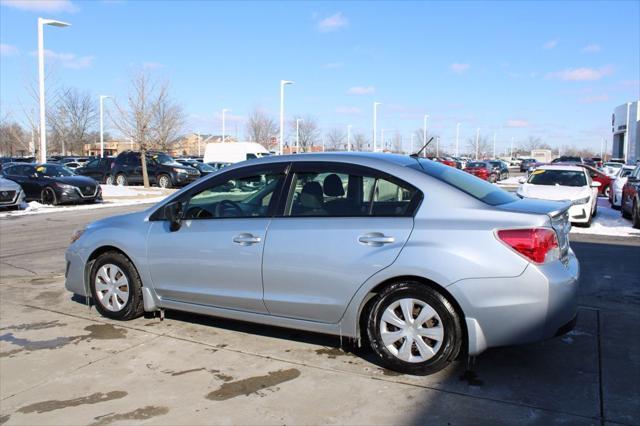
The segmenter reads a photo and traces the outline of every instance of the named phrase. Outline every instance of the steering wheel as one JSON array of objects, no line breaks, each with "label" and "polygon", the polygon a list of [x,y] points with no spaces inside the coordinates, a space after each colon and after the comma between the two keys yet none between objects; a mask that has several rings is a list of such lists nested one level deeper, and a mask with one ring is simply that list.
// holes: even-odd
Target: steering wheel
[{"label": "steering wheel", "polygon": [[194,207],[189,208],[187,212],[186,217],[192,219],[206,219],[213,218],[213,216],[210,211],[198,206],[194,206]]},{"label": "steering wheel", "polygon": [[242,216],[244,213],[242,209],[239,204],[233,201],[227,199],[223,199],[217,204],[215,208],[215,217],[235,217],[231,216],[224,215],[224,212],[232,209],[238,212],[238,216]]}]

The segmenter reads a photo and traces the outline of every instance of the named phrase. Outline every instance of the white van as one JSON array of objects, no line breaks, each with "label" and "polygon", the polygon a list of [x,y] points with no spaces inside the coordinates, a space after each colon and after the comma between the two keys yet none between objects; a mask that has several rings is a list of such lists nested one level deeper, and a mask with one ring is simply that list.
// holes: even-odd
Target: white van
[{"label": "white van", "polygon": [[254,142],[218,142],[214,143],[209,143],[206,145],[204,157],[203,161],[206,163],[235,163],[264,156],[270,155],[269,151],[259,144]]}]

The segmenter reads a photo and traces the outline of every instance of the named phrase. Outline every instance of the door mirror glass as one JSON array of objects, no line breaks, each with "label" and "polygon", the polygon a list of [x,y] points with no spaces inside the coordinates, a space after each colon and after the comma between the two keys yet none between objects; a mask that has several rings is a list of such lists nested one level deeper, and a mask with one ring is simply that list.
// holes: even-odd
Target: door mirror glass
[{"label": "door mirror glass", "polygon": [[164,215],[166,219],[170,222],[170,231],[173,232],[177,231],[180,229],[183,216],[183,206],[181,202],[177,201],[165,205],[164,209]]}]

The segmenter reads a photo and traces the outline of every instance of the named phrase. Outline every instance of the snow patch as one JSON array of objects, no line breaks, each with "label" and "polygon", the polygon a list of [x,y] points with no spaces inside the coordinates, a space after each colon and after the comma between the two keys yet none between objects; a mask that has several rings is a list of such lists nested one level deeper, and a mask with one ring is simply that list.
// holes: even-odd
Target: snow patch
[{"label": "snow patch", "polygon": [[623,218],[620,211],[611,208],[607,199],[601,196],[598,200],[598,211],[597,215],[593,220],[590,228],[576,226],[572,226],[571,233],[580,234],[607,235],[607,236],[640,237],[640,230],[633,228],[631,220]]}]

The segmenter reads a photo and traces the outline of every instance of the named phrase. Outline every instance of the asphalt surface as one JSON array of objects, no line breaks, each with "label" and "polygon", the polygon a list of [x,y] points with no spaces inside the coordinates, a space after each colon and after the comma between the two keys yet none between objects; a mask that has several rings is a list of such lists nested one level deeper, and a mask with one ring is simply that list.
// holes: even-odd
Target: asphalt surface
[{"label": "asphalt surface", "polygon": [[0,220],[0,424],[320,424],[557,424],[640,424],[640,239],[572,235],[572,246],[581,261],[580,308],[577,328],[566,336],[532,345],[491,349],[475,359],[471,366],[462,360],[436,375],[424,377],[402,375],[380,368],[366,349],[341,349],[340,338],[168,311],[165,322],[151,316],[124,323],[108,321],[63,290],[64,261],[63,255],[73,230],[101,217],[144,208],[140,206],[16,217]]}]

